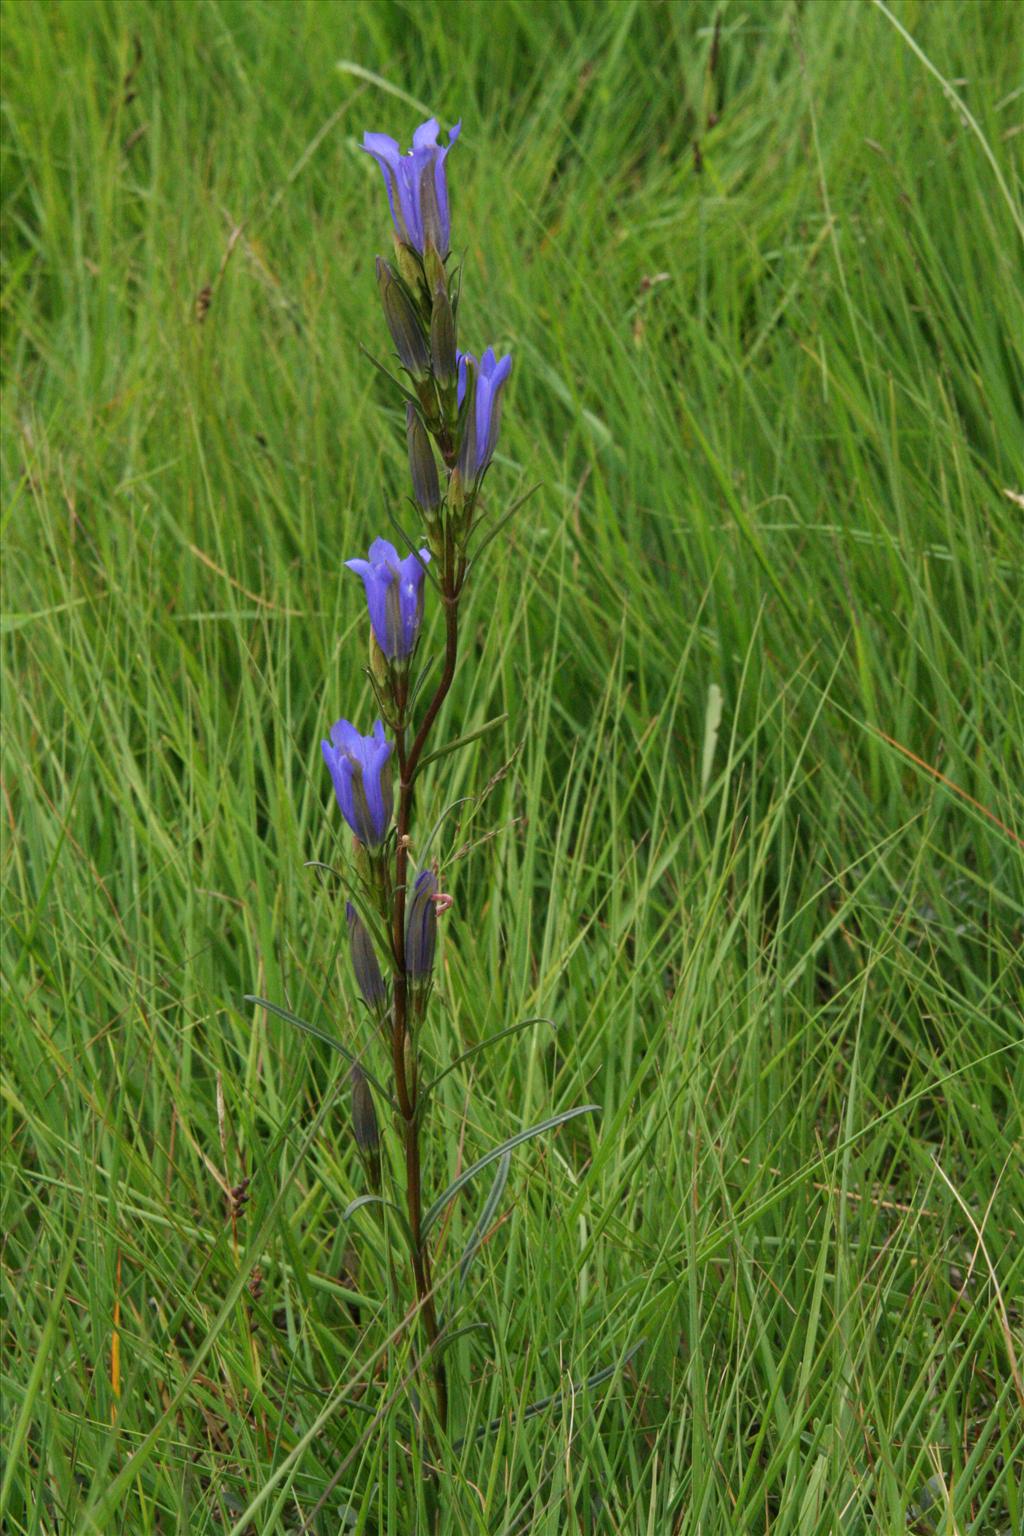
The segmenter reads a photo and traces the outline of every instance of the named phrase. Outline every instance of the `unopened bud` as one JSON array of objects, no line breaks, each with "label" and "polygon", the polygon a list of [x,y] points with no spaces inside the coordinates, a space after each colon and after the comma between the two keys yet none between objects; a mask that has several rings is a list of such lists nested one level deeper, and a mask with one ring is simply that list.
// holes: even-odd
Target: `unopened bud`
[{"label": "unopened bud", "polygon": [[431,870],[423,870],[416,879],[409,904],[406,931],[405,962],[407,975],[413,985],[429,981],[433,967],[437,928],[437,917],[434,899],[438,891],[436,878]]},{"label": "unopened bud", "polygon": [[390,685],[389,666],[388,660],[381,647],[371,626],[369,632],[369,666],[371,674],[381,694],[386,696]]},{"label": "unopened bud", "polygon": [[352,903],[348,901],[346,908],[352,966],[359,992],[367,1006],[375,1012],[380,1013],[387,1007],[387,991],[370,934]]},{"label": "unopened bud", "polygon": [[396,260],[398,271],[410,292],[416,294],[422,289],[424,278],[423,271],[419,256],[410,246],[396,237],[395,244]]},{"label": "unopened bud", "polygon": [[478,383],[478,370],[475,358],[462,355],[459,386],[460,392],[460,413],[461,433],[457,463],[458,470],[463,487],[471,490],[474,486],[477,461],[476,410],[476,399]]},{"label": "unopened bud", "polygon": [[434,294],[431,319],[431,355],[434,375],[440,388],[449,392],[454,389],[457,379],[456,331],[454,317],[447,289],[443,285]]},{"label": "unopened bud", "polygon": [[426,339],[415,308],[393,268],[379,256],[377,262],[377,280],[385,317],[400,361],[418,384],[430,377],[430,357]]},{"label": "unopened bud", "polygon": [[380,1186],[380,1134],[372,1094],[365,1073],[356,1065],[351,1068],[352,1119],[354,1138],[365,1165],[371,1186],[377,1190]]},{"label": "unopened bud", "polygon": [[418,412],[410,400],[406,406],[408,454],[414,497],[419,507],[426,513],[432,512],[439,506],[441,499],[439,480],[433,452],[429,439]]},{"label": "unopened bud", "polygon": [[425,247],[423,255],[423,262],[424,276],[429,294],[433,295],[447,287],[447,277],[442,259],[438,251],[433,244],[428,243]]}]

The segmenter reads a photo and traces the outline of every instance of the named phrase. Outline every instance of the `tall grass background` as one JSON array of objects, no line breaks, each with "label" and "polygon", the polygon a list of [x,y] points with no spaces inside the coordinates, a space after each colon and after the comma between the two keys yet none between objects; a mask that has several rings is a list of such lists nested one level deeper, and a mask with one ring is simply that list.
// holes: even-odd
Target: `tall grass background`
[{"label": "tall grass background", "polygon": [[1021,10],[1002,3],[383,3],[30,3],[4,4],[3,1367],[3,1529],[12,1533],[403,1532],[424,1529],[430,1471],[409,1437],[414,1328],[386,1337],[381,1237],[366,1214],[339,1219],[361,1185],[340,1057],[242,998],[258,991],[360,1050],[373,1048],[348,977],[338,892],[307,861],[345,858],[318,740],[338,714],[369,720],[360,585],[343,569],[407,495],[400,420],[358,344],[384,353],[371,258],[389,239],[380,173],[357,146],[366,127],[408,135],[428,112],[465,125],[450,164],[470,345],[506,344],[517,356],[491,498],[541,487],[474,575],[464,661],[443,720],[450,736],[505,722],[428,773],[420,830],[461,797],[434,844],[456,903],[445,924],[435,1066],[528,1015],[551,1019],[467,1060],[439,1088],[427,1165],[435,1192],[497,1141],[576,1102],[602,1109],[517,1152],[503,1202],[461,1288],[458,1262],[487,1194],[475,1181],[448,1213],[437,1262],[443,1310],[458,1313],[452,1441],[439,1472],[446,1532],[1011,1535],[1024,1521],[1022,1063],[1022,701]]}]

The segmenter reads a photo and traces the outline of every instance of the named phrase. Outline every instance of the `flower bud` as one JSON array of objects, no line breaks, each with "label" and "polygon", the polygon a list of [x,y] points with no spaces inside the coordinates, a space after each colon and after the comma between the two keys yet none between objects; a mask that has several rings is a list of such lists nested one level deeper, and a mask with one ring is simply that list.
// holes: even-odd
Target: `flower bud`
[{"label": "flower bud", "polygon": [[423,258],[423,273],[428,293],[432,295],[447,287],[447,279],[443,262],[434,245],[428,243],[425,247]]},{"label": "flower bud", "polygon": [[476,471],[477,452],[476,447],[476,413],[475,406],[477,383],[477,371],[475,359],[461,352],[458,356],[458,379],[457,398],[460,415],[461,431],[456,469],[464,493],[472,494]]},{"label": "flower bud", "polygon": [[430,355],[417,312],[405,289],[390,264],[377,257],[377,280],[385,317],[400,361],[418,384],[430,377]]},{"label": "flower bud", "polygon": [[367,1006],[377,1014],[381,1014],[387,1007],[388,1000],[387,991],[370,934],[352,903],[347,901],[346,908],[352,966],[359,992]]},{"label": "flower bud", "polygon": [[409,401],[406,406],[408,454],[414,497],[419,507],[426,513],[432,512],[440,505],[441,497],[437,468],[429,439],[414,405]]},{"label": "flower bud", "polygon": [[374,1189],[380,1188],[380,1134],[372,1094],[365,1073],[356,1065],[351,1068],[350,1076],[352,1100],[352,1121],[354,1137],[358,1149],[366,1167],[369,1180]]},{"label": "flower bud", "polygon": [[[385,701],[390,701],[391,685],[391,670],[389,661],[378,641],[371,622],[368,637],[369,671],[375,685],[375,691],[379,702],[383,705]],[[393,724],[385,710],[384,715],[386,724]]]},{"label": "flower bud", "polygon": [[418,876],[414,884],[407,915],[405,957],[406,972],[413,986],[429,981],[433,967],[437,928],[437,919],[434,898],[438,894],[437,881],[432,871],[424,870]]},{"label": "flower bud", "polygon": [[498,359],[492,348],[488,348],[478,361],[468,354],[459,354],[458,402],[463,421],[458,462],[468,496],[482,478],[496,449],[500,425],[502,393],[512,368],[511,355]]},{"label": "flower bud", "polygon": [[451,303],[446,288],[442,286],[434,293],[431,320],[431,334],[430,338],[433,373],[441,390],[450,392],[456,384],[457,374],[456,329]]},{"label": "flower bud", "polygon": [[418,295],[424,284],[424,275],[421,259],[410,246],[397,239],[395,243],[395,253],[398,272],[410,293]]}]

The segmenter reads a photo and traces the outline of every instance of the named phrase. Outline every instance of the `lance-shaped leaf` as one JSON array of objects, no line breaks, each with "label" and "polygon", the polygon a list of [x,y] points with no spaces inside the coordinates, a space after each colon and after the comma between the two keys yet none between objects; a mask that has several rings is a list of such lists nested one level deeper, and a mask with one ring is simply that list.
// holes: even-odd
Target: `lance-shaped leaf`
[{"label": "lance-shaped leaf", "polygon": [[505,1188],[511,1163],[511,1151],[506,1151],[499,1160],[498,1168],[492,1187],[472,1233],[464,1249],[459,1265],[459,1281],[460,1287],[464,1283],[473,1259],[485,1236],[492,1221]]},{"label": "lance-shaped leaf", "polygon": [[[646,1345],[646,1338],[641,1338],[629,1347],[621,1359],[612,1365],[602,1368],[581,1382],[569,1382],[568,1395],[572,1398],[610,1379],[624,1370],[633,1358]],[[513,1423],[520,1424],[553,1406],[562,1406],[567,1392],[563,1389],[529,1405],[511,1419]],[[477,1429],[471,1439],[477,1440],[510,1424],[510,1415],[502,1415]],[[461,1438],[452,1448],[458,1452],[467,1441]]]},{"label": "lance-shaped leaf", "polygon": [[394,1104],[393,1098],[374,1075],[365,1069],[357,1056],[352,1053],[333,1036],[272,1002],[255,995],[246,994],[243,1000],[261,1007],[288,1022],[311,1036],[320,1040],[332,1048],[351,1064],[360,1067],[379,1094],[390,1104]]},{"label": "lance-shaped leaf", "polygon": [[407,402],[416,403],[418,397],[413,393],[360,342],[359,349],[375,368],[397,388]]},{"label": "lance-shaped leaf", "polygon": [[525,1019],[492,1034],[463,1051],[423,1088],[424,1097],[435,1089],[439,1083],[465,1061],[494,1044],[534,1024],[547,1023],[552,1029],[556,1028],[554,1021],[544,1015]]},{"label": "lance-shaped leaf", "polygon": [[355,1198],[342,1212],[341,1221],[347,1221],[360,1210],[371,1205],[377,1205],[392,1212],[397,1221],[411,1252],[415,1249],[410,1226],[406,1217],[400,1208],[393,1202],[376,1193],[368,1193]]},{"label": "lance-shaped leaf", "polygon": [[474,1333],[482,1332],[493,1337],[493,1330],[490,1324],[485,1322],[473,1322],[462,1326],[449,1332],[445,1331],[438,1340],[436,1347],[437,1354],[441,1354],[458,1340]]},{"label": "lance-shaped leaf", "polygon": [[518,1146],[581,1115],[600,1112],[600,1106],[591,1104],[564,1111],[516,1134],[486,1154],[457,1177],[427,1211],[422,1223],[421,1232],[423,1239],[454,1196],[484,1169]]},{"label": "lance-shaped leaf", "polygon": [[425,860],[434,839],[447,817],[462,805],[472,803],[476,797],[468,794],[457,799],[444,808],[433,825],[423,844],[420,857]]},{"label": "lance-shaped leaf", "polygon": [[509,718],[507,712],[493,718],[474,730],[465,734],[427,754],[420,759],[419,767],[424,769],[429,763],[435,762],[477,740],[493,728],[503,723]]},{"label": "lance-shaped leaf", "polygon": [[[533,495],[540,487],[539,481],[519,498],[488,528],[481,542],[473,549],[471,565],[477,561],[489,545],[511,519]],[[479,533],[485,528],[485,520],[481,519],[474,529],[475,533]]]}]

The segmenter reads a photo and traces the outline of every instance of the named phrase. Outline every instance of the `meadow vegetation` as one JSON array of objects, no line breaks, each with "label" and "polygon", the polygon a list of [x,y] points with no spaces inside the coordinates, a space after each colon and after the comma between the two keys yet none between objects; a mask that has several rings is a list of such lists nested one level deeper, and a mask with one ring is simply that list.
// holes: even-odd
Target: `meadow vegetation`
[{"label": "meadow vegetation", "polygon": [[[1020,8],[997,0],[481,2],[21,3],[4,4],[3,795],[3,1529],[13,1535],[424,1531],[436,1479],[446,1532],[672,1536],[1010,1536],[1024,1525],[1024,1058],[1022,1052],[1024,737]],[[469,1059],[439,1085],[427,1174],[434,1190],[520,1127],[587,1101],[601,1108],[522,1148],[464,1285],[458,1265],[488,1190],[474,1183],[448,1211],[434,1267],[443,1309],[460,1308],[450,1442],[435,1474],[411,1441],[407,1387],[417,1336],[382,1329],[387,1276],[375,1221],[340,1214],[364,1186],[349,1127],[345,1063],[326,1045],[243,1000],[256,992],[361,1049],[371,1036],[348,973],[344,904],[309,861],[346,857],[318,743],[338,714],[369,719],[360,584],[341,566],[407,495],[403,421],[359,345],[385,352],[372,263],[390,239],[378,168],[357,147],[367,127],[403,138],[430,112],[464,127],[448,167],[476,338],[516,354],[491,494],[539,488],[473,576],[464,623],[465,659],[444,712],[449,737],[505,721],[426,772],[422,823],[465,796],[436,839],[454,907],[443,923],[435,1065],[526,1016],[551,1019]]]}]

